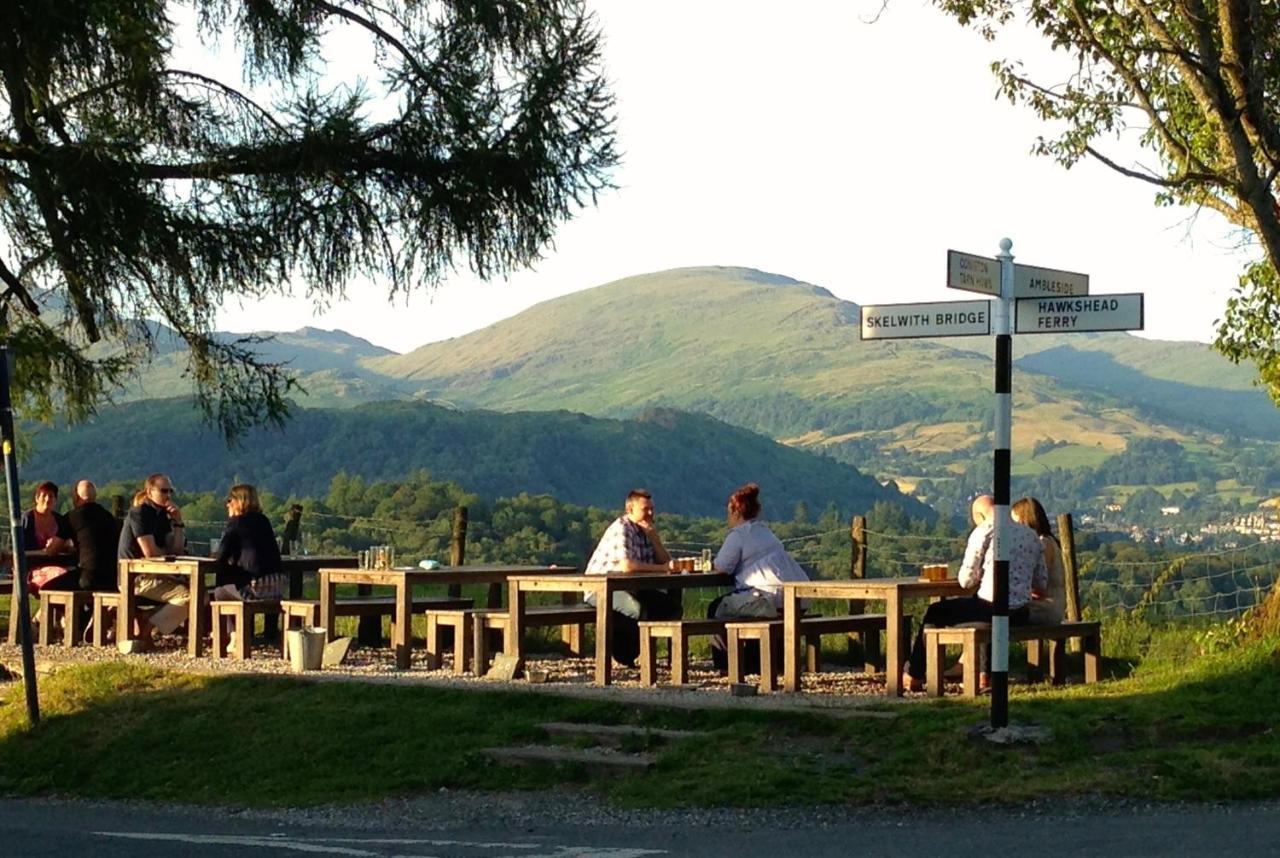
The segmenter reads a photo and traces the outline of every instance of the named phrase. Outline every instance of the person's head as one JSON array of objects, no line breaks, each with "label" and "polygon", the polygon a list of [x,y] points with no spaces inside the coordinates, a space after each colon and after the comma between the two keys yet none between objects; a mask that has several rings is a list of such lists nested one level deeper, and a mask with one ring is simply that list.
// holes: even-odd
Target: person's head
[{"label": "person's head", "polygon": [[753,520],[759,515],[761,508],[759,500],[759,486],[754,483],[748,483],[738,488],[730,495],[727,505],[728,516],[731,521],[743,522]]},{"label": "person's head", "polygon": [[159,507],[167,507],[171,503],[174,492],[173,484],[167,475],[160,473],[149,475],[144,484],[144,489],[146,500]]},{"label": "person's head", "polygon": [[1048,517],[1043,507],[1037,499],[1028,496],[1022,498],[1015,502],[1011,508],[1011,516],[1013,520],[1029,527],[1041,536],[1053,536]]},{"label": "person's head", "polygon": [[237,484],[229,490],[226,500],[227,511],[230,516],[240,515],[251,512],[261,513],[262,509],[259,496],[255,486],[248,484]]},{"label": "person's head", "polygon": [[78,507],[88,503],[95,502],[97,497],[97,492],[96,485],[90,480],[85,479],[77,482],[72,500],[74,506]]},{"label": "person's head", "polygon": [[35,489],[33,496],[34,505],[36,512],[43,514],[55,511],[58,503],[58,488],[56,484],[50,481],[40,482]]},{"label": "person's head", "polygon": [[624,508],[626,516],[634,522],[652,521],[654,514],[654,509],[651,494],[645,489],[634,489],[627,494]]},{"label": "person's head", "polygon": [[974,499],[971,506],[971,515],[974,525],[980,525],[994,516],[995,510],[994,498],[988,494],[982,494]]}]

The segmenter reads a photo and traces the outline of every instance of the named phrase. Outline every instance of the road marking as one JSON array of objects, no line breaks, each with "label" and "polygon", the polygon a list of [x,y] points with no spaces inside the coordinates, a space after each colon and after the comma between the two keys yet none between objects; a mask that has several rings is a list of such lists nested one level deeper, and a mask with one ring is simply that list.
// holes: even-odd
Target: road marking
[{"label": "road marking", "polygon": [[[393,846],[458,847],[491,851],[514,850],[519,858],[579,858],[586,856],[605,858],[641,858],[645,856],[667,854],[665,850],[617,847],[579,846],[531,843],[471,841],[451,839],[371,838],[294,838],[284,834],[250,835],[97,831],[95,836],[135,840],[272,849],[318,854],[353,856],[357,858],[435,858],[425,852],[390,856],[383,850],[373,851],[362,847]],[[549,850],[532,853],[524,850]]]}]

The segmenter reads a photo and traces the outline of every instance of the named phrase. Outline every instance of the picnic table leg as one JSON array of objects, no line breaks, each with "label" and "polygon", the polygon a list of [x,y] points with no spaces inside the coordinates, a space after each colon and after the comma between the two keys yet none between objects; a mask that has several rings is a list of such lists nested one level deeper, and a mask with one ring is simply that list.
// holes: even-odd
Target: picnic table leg
[{"label": "picnic table leg", "polygon": [[800,691],[800,652],[801,640],[799,632],[799,603],[794,588],[783,587],[783,687],[785,691],[794,693]]},{"label": "picnic table leg", "polygon": [[[189,576],[188,590],[190,595],[188,621],[188,651],[190,656],[194,658],[200,657],[203,647],[203,611],[205,607],[205,594],[204,577],[197,564],[195,570]],[[241,634],[245,633],[242,628]]]},{"label": "picnic table leg", "polygon": [[612,590],[606,578],[603,586],[596,588],[596,672],[595,681],[597,685],[606,686],[611,683],[611,662],[609,646],[611,627],[611,612]]},{"label": "picnic table leg", "polygon": [[127,569],[127,561],[121,561],[118,579],[120,594],[120,600],[117,610],[117,633],[116,638],[118,648],[123,648],[125,642],[132,639],[132,618],[136,610],[136,598],[134,594],[134,576],[129,575]]},{"label": "picnic table leg", "polygon": [[395,654],[396,668],[401,669],[408,669],[410,665],[410,648],[412,637],[412,588],[406,579],[396,583],[395,626],[392,643]]},{"label": "picnic table leg", "polygon": [[320,604],[320,625],[326,630],[326,642],[331,641],[335,638],[336,627],[335,606],[337,585],[332,583],[328,574],[322,572],[320,578],[319,598]]},{"label": "picnic table leg", "polygon": [[898,591],[890,588],[885,594],[886,612],[886,628],[885,632],[886,642],[885,666],[886,674],[886,695],[891,696],[901,696],[902,692],[901,681],[903,668],[902,647],[902,606]]},{"label": "picnic table leg", "polygon": [[[508,584],[508,627],[505,644],[506,652],[515,658],[517,674],[523,667],[523,642],[527,597],[526,592],[520,589],[518,580],[510,580]],[[473,617],[472,622],[477,622]]]}]

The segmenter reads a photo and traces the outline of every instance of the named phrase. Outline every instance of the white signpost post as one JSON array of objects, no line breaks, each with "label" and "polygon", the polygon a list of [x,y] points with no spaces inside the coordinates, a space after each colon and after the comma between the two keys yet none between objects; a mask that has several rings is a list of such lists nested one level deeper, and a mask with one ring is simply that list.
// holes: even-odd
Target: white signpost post
[{"label": "white signpost post", "polygon": [[992,616],[991,671],[991,726],[998,729],[1008,725],[1008,620],[1009,526],[1012,402],[1012,334],[1139,330],[1144,326],[1143,294],[1089,295],[1089,275],[1013,263],[1011,240],[1001,239],[1001,253],[994,258],[948,250],[946,287],[994,296],[995,300],[925,304],[862,306],[861,339],[988,335],[995,332],[995,391],[996,399],[993,494],[996,510],[993,539],[995,553]]}]

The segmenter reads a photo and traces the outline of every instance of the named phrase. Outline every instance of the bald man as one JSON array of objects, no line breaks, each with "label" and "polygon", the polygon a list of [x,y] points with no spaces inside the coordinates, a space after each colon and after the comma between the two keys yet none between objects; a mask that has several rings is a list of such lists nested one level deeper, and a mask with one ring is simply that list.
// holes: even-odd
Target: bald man
[{"label": "bald man", "polygon": [[117,589],[117,574],[116,559],[120,522],[96,501],[97,489],[92,481],[82,479],[76,485],[72,500],[73,506],[68,518],[79,553],[79,587],[86,590],[113,591]]},{"label": "bald man", "polygon": [[[968,539],[965,555],[958,573],[959,584],[976,591],[973,595],[941,600],[928,607],[913,645],[902,687],[920,691],[925,673],[926,659],[923,626],[953,626],[970,622],[991,622],[993,612],[995,547],[993,542],[996,507],[991,495],[981,495],[972,502],[971,513],[975,526]],[[1021,625],[1027,623],[1032,590],[1042,591],[1047,588],[1047,574],[1043,549],[1035,532],[1031,528],[1010,520],[1005,532],[1009,547],[1008,604],[1010,625]]]}]

